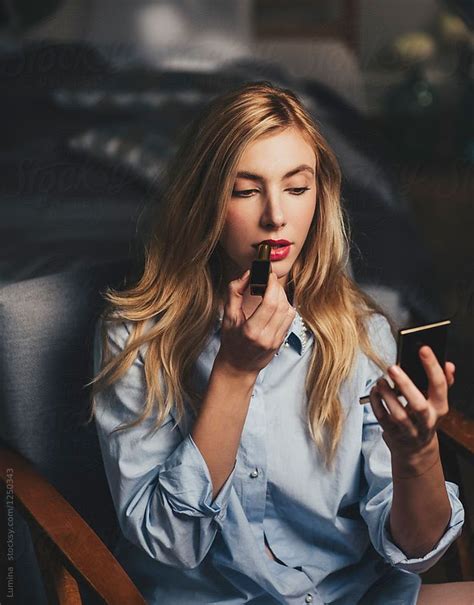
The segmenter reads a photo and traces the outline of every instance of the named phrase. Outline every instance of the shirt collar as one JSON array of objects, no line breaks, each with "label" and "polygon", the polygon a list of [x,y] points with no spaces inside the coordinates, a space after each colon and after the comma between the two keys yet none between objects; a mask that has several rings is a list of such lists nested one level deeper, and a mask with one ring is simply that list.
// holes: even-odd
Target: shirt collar
[{"label": "shirt collar", "polygon": [[[296,314],[288,331],[288,342],[301,356],[303,353],[303,344],[305,335],[301,318],[301,317],[296,309]],[[220,332],[222,322],[223,312],[220,311],[216,320],[214,334],[216,334]],[[310,337],[311,333],[308,328],[306,336],[307,341]]]}]

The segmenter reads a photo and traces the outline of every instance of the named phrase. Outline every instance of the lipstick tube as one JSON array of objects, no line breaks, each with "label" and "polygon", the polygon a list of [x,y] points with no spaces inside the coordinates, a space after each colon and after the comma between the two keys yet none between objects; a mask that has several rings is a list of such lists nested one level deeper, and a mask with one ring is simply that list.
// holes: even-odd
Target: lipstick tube
[{"label": "lipstick tube", "polygon": [[270,259],[271,251],[271,246],[267,243],[263,243],[259,245],[257,259],[252,262],[250,277],[250,291],[251,295],[258,295],[263,297],[265,293],[271,269],[271,263]]}]

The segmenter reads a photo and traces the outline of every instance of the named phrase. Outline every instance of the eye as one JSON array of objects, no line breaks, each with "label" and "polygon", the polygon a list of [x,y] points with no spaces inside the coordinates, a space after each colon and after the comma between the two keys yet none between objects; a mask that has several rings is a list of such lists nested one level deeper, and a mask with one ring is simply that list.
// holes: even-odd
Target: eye
[{"label": "eye", "polygon": [[[253,189],[249,189],[251,190],[242,190],[238,191],[234,190],[232,193],[233,196],[244,197],[251,197],[252,192],[257,192],[257,194],[259,190]],[[301,187],[299,188],[290,188],[288,191],[292,192],[293,195],[301,195],[306,191],[310,189],[309,187]]]},{"label": "eye", "polygon": [[252,189],[249,190],[242,190],[238,191],[234,190],[232,193],[232,195],[240,197],[251,197],[250,195],[246,195],[256,191],[258,192],[258,190]]},{"label": "eye", "polygon": [[294,188],[289,190],[295,192],[294,195],[301,195],[306,191],[310,189],[309,187],[302,187],[298,188]]}]

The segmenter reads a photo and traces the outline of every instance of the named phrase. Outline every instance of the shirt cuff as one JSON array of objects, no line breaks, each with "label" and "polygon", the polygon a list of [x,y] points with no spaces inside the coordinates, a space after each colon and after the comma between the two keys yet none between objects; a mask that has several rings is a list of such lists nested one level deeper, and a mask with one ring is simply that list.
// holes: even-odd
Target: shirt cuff
[{"label": "shirt cuff", "polygon": [[387,507],[382,516],[383,529],[382,536],[382,549],[386,560],[392,565],[400,569],[416,573],[421,573],[432,567],[443,555],[451,544],[461,533],[464,520],[464,508],[458,497],[459,495],[459,489],[457,485],[446,480],[446,487],[451,506],[451,516],[449,524],[445,532],[439,541],[432,550],[422,557],[416,558],[408,558],[402,550],[394,544],[391,538],[389,528],[389,517],[390,507]]},{"label": "shirt cuff", "polygon": [[212,501],[213,491],[212,481],[206,461],[189,433],[168,458],[159,471],[158,481],[173,511],[177,513],[193,517],[214,517],[220,526],[224,520],[236,467],[235,461],[232,471],[216,497]]}]

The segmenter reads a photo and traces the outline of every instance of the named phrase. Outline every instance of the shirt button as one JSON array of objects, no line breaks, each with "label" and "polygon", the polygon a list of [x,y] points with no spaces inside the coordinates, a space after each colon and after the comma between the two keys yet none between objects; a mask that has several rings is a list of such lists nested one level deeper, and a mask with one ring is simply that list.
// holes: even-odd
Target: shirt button
[{"label": "shirt button", "polygon": [[258,474],[258,469],[256,469],[250,473],[250,477],[252,478],[256,478],[257,477],[259,473]]},{"label": "shirt button", "polygon": [[311,603],[313,600],[312,594],[308,593],[305,598],[305,602],[307,603]]}]

